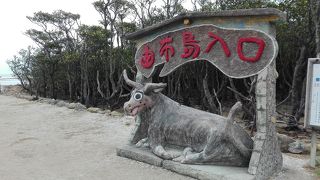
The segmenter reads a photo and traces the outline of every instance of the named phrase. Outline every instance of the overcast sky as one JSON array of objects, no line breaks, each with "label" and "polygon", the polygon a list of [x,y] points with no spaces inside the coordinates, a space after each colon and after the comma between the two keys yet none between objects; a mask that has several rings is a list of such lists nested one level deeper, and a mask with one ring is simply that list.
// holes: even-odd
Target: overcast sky
[{"label": "overcast sky", "polygon": [[[98,25],[101,18],[97,11],[94,8],[92,4],[95,0],[2,0],[0,3],[0,21],[1,25],[0,30],[0,74],[11,74],[11,71],[7,65],[6,61],[16,55],[20,49],[26,49],[29,45],[36,46],[31,39],[23,34],[27,29],[36,28],[37,26],[33,25],[25,16],[33,16],[33,13],[40,11],[52,13],[55,10],[61,9],[62,10],[73,13],[80,14],[80,20],[82,24],[93,25]],[[184,3],[185,8],[191,9],[192,5],[190,0],[185,0]]]},{"label": "overcast sky", "polygon": [[86,24],[90,25],[97,24],[100,17],[98,13],[94,8],[92,4],[95,0],[4,0],[0,2],[0,21],[1,25],[0,30],[0,74],[4,74],[11,73],[6,63],[6,61],[16,55],[20,49],[26,49],[28,45],[34,45],[31,39],[24,35],[24,32],[28,29],[35,27],[25,16],[32,16],[34,12],[41,11],[47,12],[51,12],[58,9],[61,9],[68,12],[77,13],[81,15],[80,19],[82,24]]}]

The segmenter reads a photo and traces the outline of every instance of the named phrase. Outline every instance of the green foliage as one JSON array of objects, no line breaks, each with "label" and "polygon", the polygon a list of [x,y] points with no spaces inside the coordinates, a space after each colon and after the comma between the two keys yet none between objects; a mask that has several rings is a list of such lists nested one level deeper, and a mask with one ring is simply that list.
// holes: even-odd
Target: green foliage
[{"label": "green foliage", "polygon": [[83,43],[89,48],[92,49],[102,49],[105,47],[110,45],[110,42],[105,40],[109,40],[111,33],[110,31],[106,30],[99,26],[93,26],[81,25],[78,31]]},{"label": "green foliage", "polygon": [[7,63],[14,74],[20,81],[23,88],[27,90],[32,91],[31,86],[32,86],[31,77],[32,79],[33,67],[32,65],[34,61],[33,49],[29,46],[27,50],[21,49],[23,50],[20,50],[18,55],[13,57],[13,59],[7,61]]}]

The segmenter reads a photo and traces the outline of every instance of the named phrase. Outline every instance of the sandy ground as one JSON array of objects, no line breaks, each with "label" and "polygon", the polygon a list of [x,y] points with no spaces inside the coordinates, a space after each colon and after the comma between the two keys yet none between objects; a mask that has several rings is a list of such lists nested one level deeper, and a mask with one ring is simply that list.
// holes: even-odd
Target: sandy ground
[{"label": "sandy ground", "polygon": [[[133,120],[125,117],[119,118],[111,117],[106,115],[90,113],[86,111],[75,111],[62,107],[19,99],[13,97],[0,95],[0,180],[92,180],[116,180],[127,179],[147,180],[168,179],[172,180],[185,179],[193,179],[153,166],[116,156],[116,147],[126,144],[133,126]],[[284,171],[278,175],[275,179],[315,179],[309,174],[302,167],[307,160],[294,158],[284,155]]]},{"label": "sandy ground", "polygon": [[0,96],[0,180],[97,180],[108,179],[112,180],[129,179],[145,179],[152,180],[175,179],[192,179],[157,167],[116,156],[116,147],[126,143],[133,125],[132,119],[122,118],[114,118],[106,115],[90,113],[86,111],[80,112],[61,107],[29,101],[7,96]]}]

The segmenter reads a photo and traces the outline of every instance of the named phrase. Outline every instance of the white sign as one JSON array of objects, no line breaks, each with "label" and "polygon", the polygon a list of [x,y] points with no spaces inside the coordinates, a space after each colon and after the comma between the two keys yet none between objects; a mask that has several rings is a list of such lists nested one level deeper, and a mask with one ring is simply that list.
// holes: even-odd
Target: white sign
[{"label": "white sign", "polygon": [[320,64],[313,64],[312,82],[311,87],[311,99],[310,116],[310,125],[313,126],[320,126]]},{"label": "white sign", "polygon": [[309,58],[308,63],[307,81],[306,92],[305,114],[305,127],[307,128],[311,126],[314,127],[319,127],[320,125],[320,59],[318,58]]}]

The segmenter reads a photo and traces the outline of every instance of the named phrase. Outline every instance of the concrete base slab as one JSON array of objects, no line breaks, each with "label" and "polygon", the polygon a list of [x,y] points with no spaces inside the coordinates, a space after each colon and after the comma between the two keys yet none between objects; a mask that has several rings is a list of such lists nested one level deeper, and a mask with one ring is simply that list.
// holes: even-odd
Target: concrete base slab
[{"label": "concrete base slab", "polygon": [[160,158],[154,155],[153,154],[149,149],[145,148],[137,148],[133,146],[127,145],[116,149],[118,157],[119,156],[124,157],[138,161],[139,161],[150,164],[152,165],[161,167],[162,165],[163,159]]},{"label": "concrete base slab", "polygon": [[224,179],[237,180],[242,179],[249,180],[254,179],[254,176],[248,173],[248,168],[244,167],[221,166],[211,165],[193,165],[183,164],[176,162],[168,160],[164,160],[154,155],[149,149],[145,148],[137,148],[131,145],[127,145],[117,149],[117,155],[123,157],[124,157],[138,161],[144,162],[153,165],[158,166],[171,171],[198,179],[203,180],[219,180]]}]

